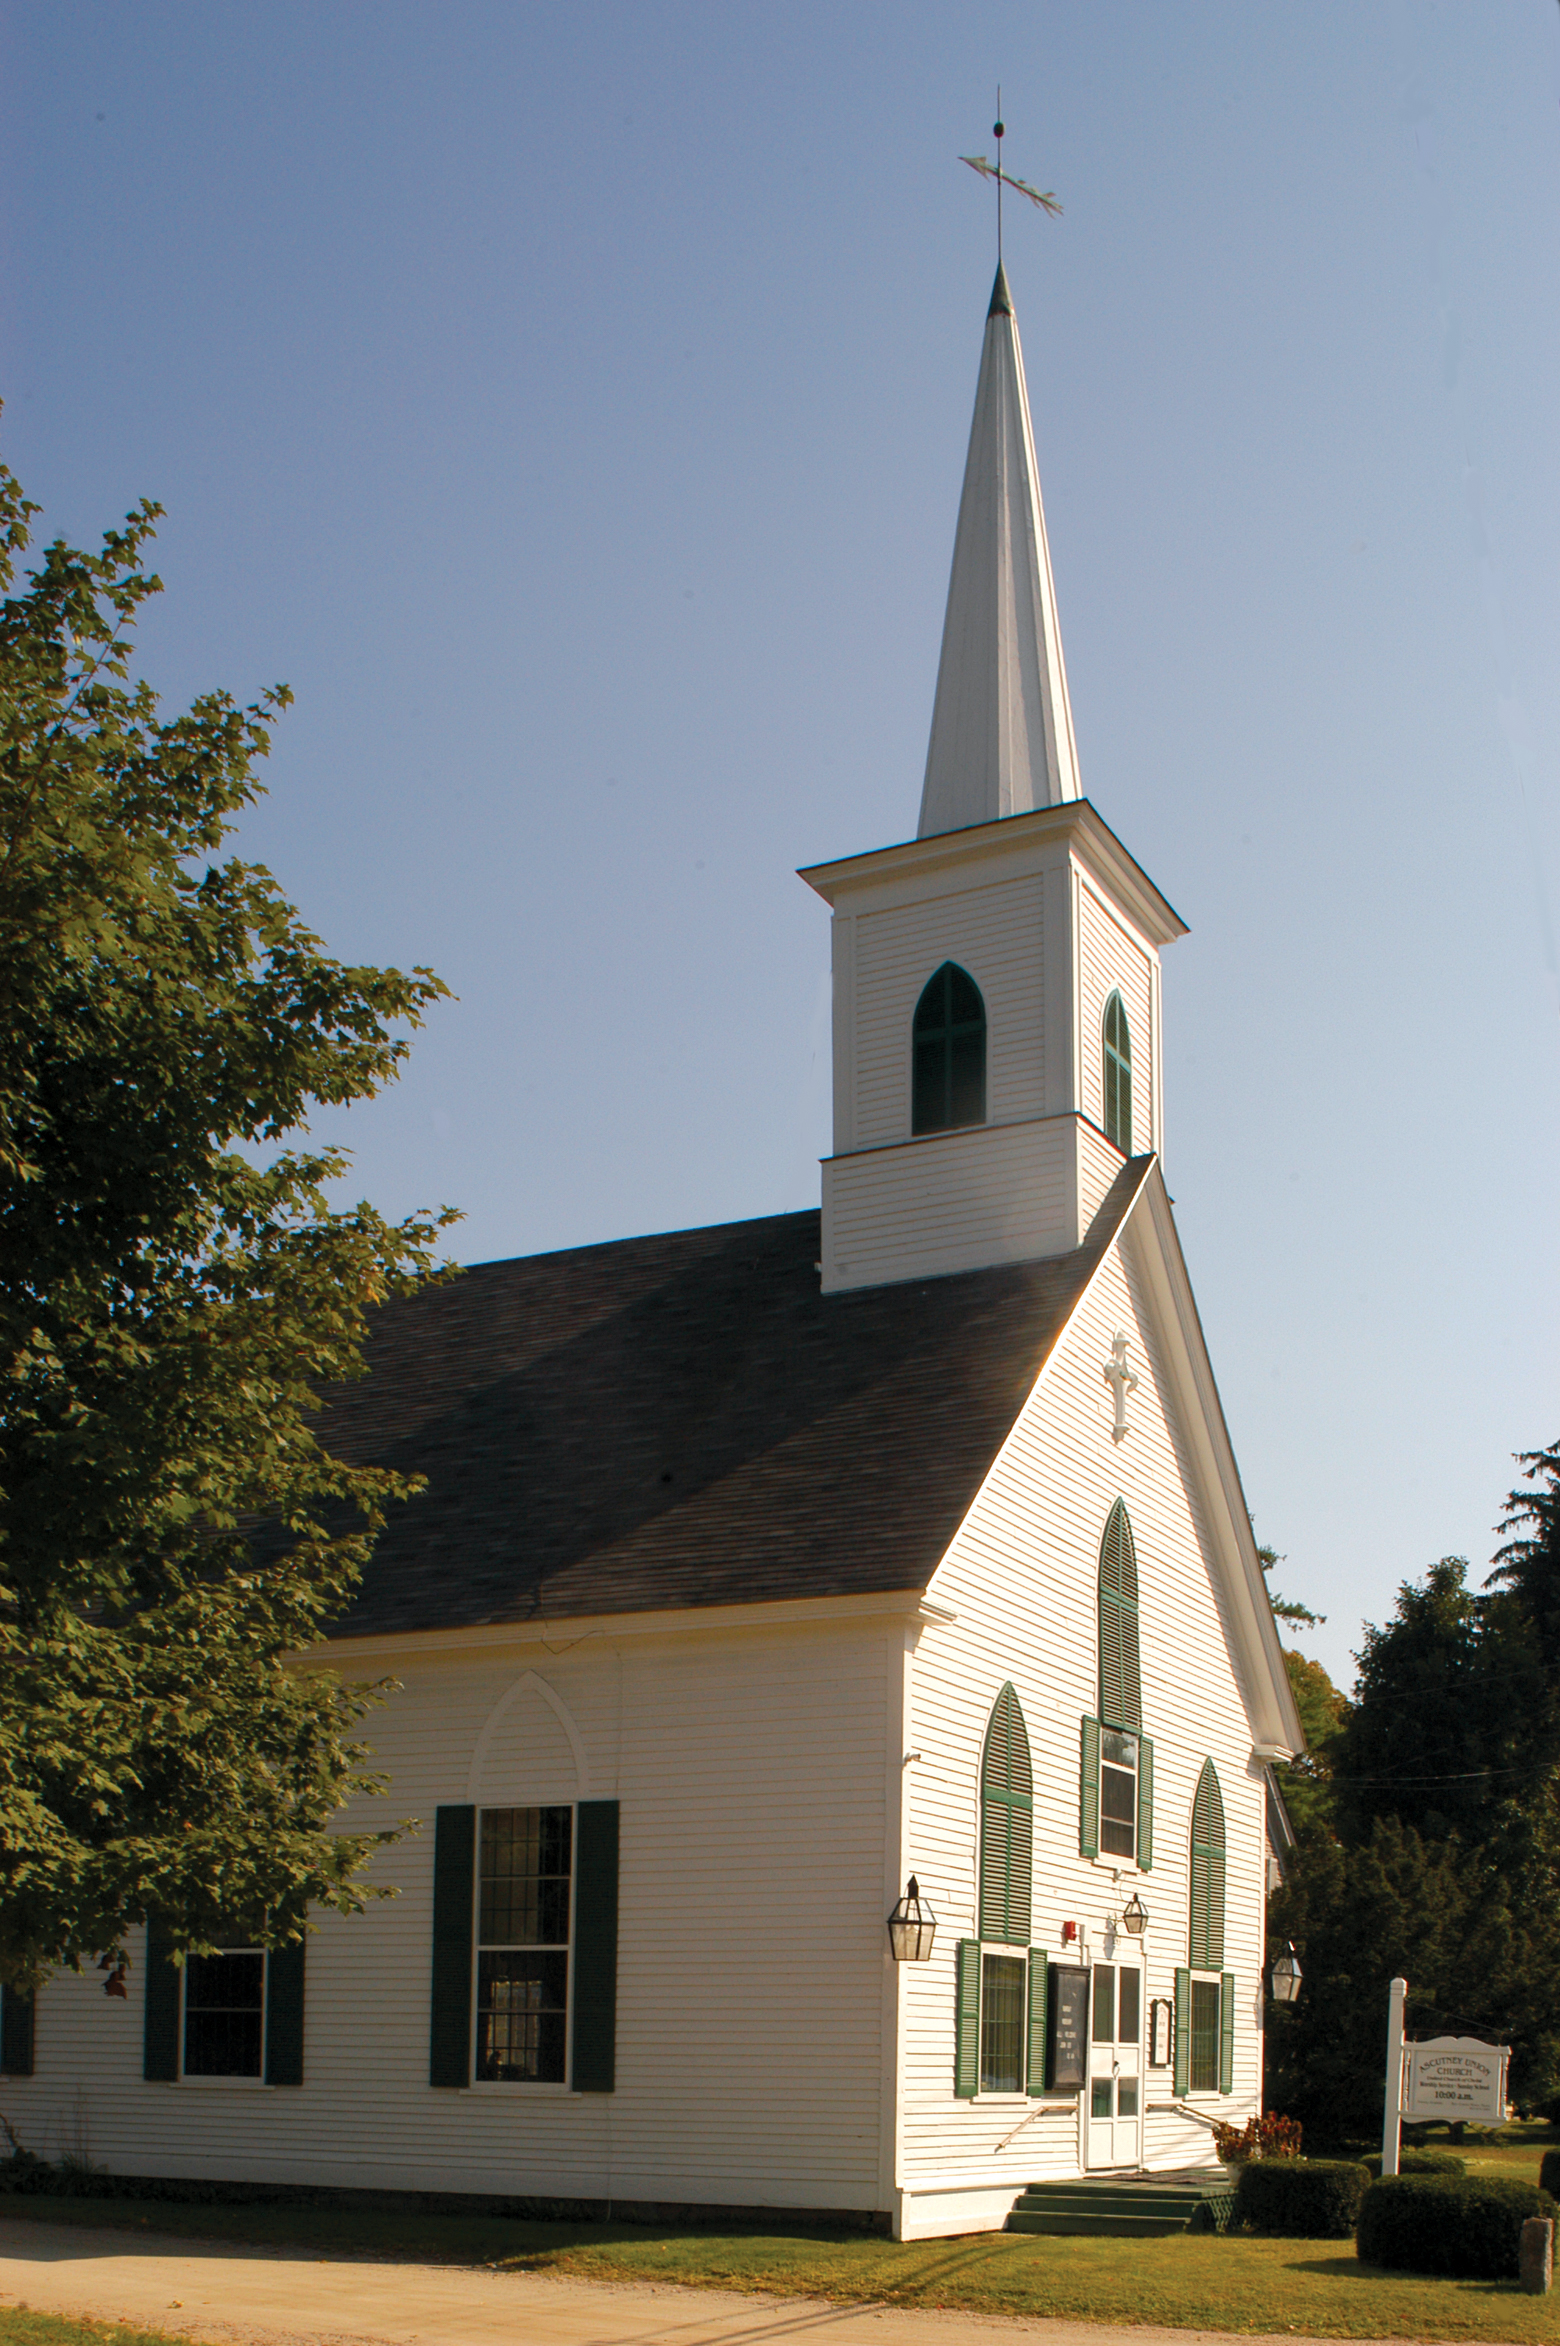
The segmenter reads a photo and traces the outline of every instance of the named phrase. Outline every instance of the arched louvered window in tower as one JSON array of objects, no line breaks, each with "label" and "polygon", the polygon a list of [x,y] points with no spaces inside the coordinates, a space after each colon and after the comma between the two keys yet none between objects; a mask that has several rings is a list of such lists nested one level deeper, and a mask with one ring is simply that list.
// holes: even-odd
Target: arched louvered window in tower
[{"label": "arched louvered window in tower", "polygon": [[1132,1528],[1125,1504],[1118,1498],[1110,1510],[1101,1544],[1099,1575],[1099,1715],[1103,1724],[1137,1731],[1142,1725],[1138,1633],[1138,1580]]},{"label": "arched louvered window in tower", "polygon": [[1002,1687],[990,1717],[982,1756],[979,1933],[981,1940],[1028,1945],[1031,1923],[1033,1792],[1029,1744],[1022,1712],[1012,1683]]},{"label": "arched louvered window in tower", "polygon": [[912,1135],[917,1135],[984,1123],[986,1115],[986,1014],[981,992],[966,970],[947,961],[930,978],[917,1003],[913,1023]]},{"label": "arched louvered window in tower", "polygon": [[1103,1125],[1107,1137],[1129,1156],[1132,1152],[1132,1084],[1130,1035],[1126,1011],[1119,991],[1112,991],[1107,1001],[1103,1021]]},{"label": "arched louvered window in tower", "polygon": [[1189,1968],[1194,1971],[1214,1972],[1222,1969],[1224,1950],[1225,1878],[1225,1824],[1221,1791],[1212,1760],[1204,1763],[1197,1785],[1192,1813],[1191,1849]]}]

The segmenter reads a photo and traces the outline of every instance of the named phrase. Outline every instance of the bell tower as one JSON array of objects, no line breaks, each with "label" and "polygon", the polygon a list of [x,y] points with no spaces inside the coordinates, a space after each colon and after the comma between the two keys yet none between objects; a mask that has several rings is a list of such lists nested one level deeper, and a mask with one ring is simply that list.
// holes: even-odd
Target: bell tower
[{"label": "bell tower", "polygon": [[988,314],[955,545],[917,839],[802,872],[833,910],[834,1153],[823,1163],[822,1284],[826,1292],[1057,1254],[1077,1247],[1124,1160],[1161,1148],[1159,952],[1185,925],[1082,795],[1019,339],[1005,273],[999,265]]}]

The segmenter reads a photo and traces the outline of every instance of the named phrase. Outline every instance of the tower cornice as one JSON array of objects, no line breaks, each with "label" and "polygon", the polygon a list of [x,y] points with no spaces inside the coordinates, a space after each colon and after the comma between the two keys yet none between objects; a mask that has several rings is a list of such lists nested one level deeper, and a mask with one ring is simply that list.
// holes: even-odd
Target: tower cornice
[{"label": "tower cornice", "polygon": [[1187,925],[1088,800],[1080,798],[801,869],[799,876],[833,907],[844,897],[859,899],[878,890],[895,893],[906,883],[922,883],[966,867],[1000,868],[1004,877],[1017,877],[1027,868],[1042,869],[1062,841],[1113,897],[1122,911],[1157,948],[1187,933]]}]

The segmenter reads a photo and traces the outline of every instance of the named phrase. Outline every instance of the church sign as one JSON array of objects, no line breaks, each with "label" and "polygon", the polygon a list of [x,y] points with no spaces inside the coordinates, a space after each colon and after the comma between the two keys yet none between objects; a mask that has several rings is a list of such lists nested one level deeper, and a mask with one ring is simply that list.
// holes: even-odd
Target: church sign
[{"label": "church sign", "polygon": [[1087,2072],[1090,1973],[1085,1966],[1049,1966],[1049,1995],[1046,2087],[1059,2092],[1081,2092]]},{"label": "church sign", "polygon": [[1433,2120],[1466,2121],[1494,2127],[1505,2123],[1505,2091],[1509,2048],[1469,2038],[1439,2037],[1406,2045],[1402,2118],[1419,2123]]}]

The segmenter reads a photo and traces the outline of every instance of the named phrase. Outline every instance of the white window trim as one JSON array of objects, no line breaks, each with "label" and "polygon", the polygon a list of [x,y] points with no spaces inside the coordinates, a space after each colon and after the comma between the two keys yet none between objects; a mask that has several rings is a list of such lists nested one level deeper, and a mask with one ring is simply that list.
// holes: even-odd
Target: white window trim
[{"label": "white window trim", "polygon": [[1188,1968],[1190,1985],[1193,1989],[1198,1984],[1211,1984],[1217,1991],[1219,2002],[1218,2028],[1215,2041],[1215,2083],[1211,2086],[1197,2086],[1191,2083],[1192,2043],[1191,2011],[1188,2015],[1188,2085],[1185,2099],[1234,2099],[1233,2092],[1227,2096],[1218,2081],[1223,2023],[1223,1977],[1221,1971]]},{"label": "white window trim", "polygon": [[191,2073],[186,2069],[188,1961],[179,1966],[178,2078],[172,2082],[198,2090],[271,2091],[266,2075],[269,2046],[269,1994],[270,1950],[265,1948],[226,1946],[215,1950],[221,1954],[260,1954],[262,1958],[260,2009],[261,2026],[258,2071],[253,2074],[209,2074]]}]

